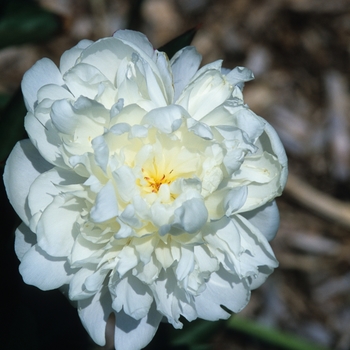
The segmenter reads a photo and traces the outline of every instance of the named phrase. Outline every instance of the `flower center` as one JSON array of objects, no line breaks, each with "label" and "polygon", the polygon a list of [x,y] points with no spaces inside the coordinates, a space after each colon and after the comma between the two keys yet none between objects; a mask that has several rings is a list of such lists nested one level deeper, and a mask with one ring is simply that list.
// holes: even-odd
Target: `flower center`
[{"label": "flower center", "polygon": [[168,174],[161,173],[157,173],[153,174],[149,172],[142,168],[142,172],[147,183],[145,190],[147,192],[158,193],[159,190],[162,184],[169,184],[172,182],[173,178],[171,175],[173,171],[172,169]]}]

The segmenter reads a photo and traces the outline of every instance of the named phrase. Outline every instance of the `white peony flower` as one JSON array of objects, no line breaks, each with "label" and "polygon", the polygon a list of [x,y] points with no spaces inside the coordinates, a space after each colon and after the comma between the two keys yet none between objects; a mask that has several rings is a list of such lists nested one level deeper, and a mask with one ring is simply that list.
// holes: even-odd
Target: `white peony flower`
[{"label": "white peony flower", "polygon": [[193,47],[184,47],[169,61],[165,53],[155,50],[144,35],[131,31],[117,31],[114,36],[94,42],[85,40],[63,54],[58,69],[50,59],[41,59],[24,75],[22,87],[27,110],[25,124],[30,140],[19,141],[7,161],[4,178],[9,199],[23,222],[16,231],[15,250],[21,262],[20,271],[26,283],[47,290],[68,286],[70,299],[76,302],[82,323],[97,344],[104,345],[106,321],[111,313],[115,314],[115,349],[141,349],[150,342],[163,317],[176,328],[181,328],[180,315],[190,321],[199,317],[210,321],[229,318],[228,310],[238,312],[247,305],[251,290],[261,285],[278,264],[268,242],[276,233],[279,222],[278,210],[273,198],[280,195],[285,185],[287,174],[287,162],[284,150],[275,132],[267,122],[253,113],[243,102],[242,91],[244,82],[254,78],[249,70],[239,67],[223,75],[220,60],[199,68],[201,57]]}]

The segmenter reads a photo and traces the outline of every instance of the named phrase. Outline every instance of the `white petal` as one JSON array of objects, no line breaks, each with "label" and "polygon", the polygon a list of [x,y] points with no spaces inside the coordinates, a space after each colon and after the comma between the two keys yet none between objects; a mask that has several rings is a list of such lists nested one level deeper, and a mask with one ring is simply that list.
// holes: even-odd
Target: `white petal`
[{"label": "white petal", "polygon": [[96,162],[106,174],[107,171],[107,167],[109,158],[109,149],[105,139],[102,135],[98,136],[92,140],[92,146],[94,150],[94,157]]},{"label": "white petal", "polygon": [[142,124],[148,124],[153,126],[165,133],[171,133],[178,129],[182,122],[182,116],[187,115],[186,111],[182,107],[175,105],[170,105],[170,106],[153,109],[153,110],[145,115],[142,121]]},{"label": "white petal", "polygon": [[22,223],[16,230],[15,233],[15,251],[17,256],[19,260],[22,260],[23,256],[27,253],[32,246],[36,244],[37,241],[35,233],[32,232],[26,225]]},{"label": "white petal", "polygon": [[33,215],[40,211],[44,211],[48,205],[52,202],[54,197],[59,194],[62,190],[58,185],[62,185],[67,186],[67,185],[83,183],[84,179],[75,173],[75,172],[55,167],[37,177],[33,183],[30,189],[28,197],[28,204],[32,215]]},{"label": "white petal", "polygon": [[151,58],[155,55],[155,51],[152,45],[144,34],[136,31],[128,30],[117,30],[113,35],[113,37],[121,41],[131,47],[137,51],[142,50],[145,54]]},{"label": "white petal", "polygon": [[147,316],[140,320],[136,320],[126,314],[122,311],[115,313],[116,317],[115,338],[115,350],[139,350],[143,348],[151,341],[155,334],[158,328],[160,322],[163,316],[158,312],[153,304]]},{"label": "white petal", "polygon": [[89,240],[84,238],[82,234],[79,234],[75,240],[69,259],[72,266],[78,267],[83,266],[85,267],[86,263],[96,264],[96,266],[99,262],[103,253],[101,244],[95,243]]},{"label": "white petal", "polygon": [[82,51],[93,43],[93,41],[84,39],[80,41],[77,45],[70,49],[64,52],[60,60],[60,70],[62,75],[64,75],[68,70],[74,66]]},{"label": "white petal", "polygon": [[209,218],[212,220],[216,220],[221,218],[225,215],[224,204],[224,200],[225,196],[229,193],[229,189],[227,188],[222,188],[224,189],[217,190],[207,197],[205,201],[206,205],[207,210],[208,208]]},{"label": "white petal", "polygon": [[153,101],[157,107],[162,107],[167,105],[169,101],[166,101],[166,92],[161,80],[157,79],[157,76],[150,66],[145,62],[143,62],[143,66],[145,73],[145,78],[148,90],[148,93],[150,97],[151,101]]},{"label": "white petal", "polygon": [[50,255],[58,257],[64,257],[69,255],[74,243],[74,239],[78,233],[78,228],[75,223],[81,211],[82,207],[81,201],[76,198],[72,198],[71,200],[67,200],[63,197],[58,195],[54,199],[52,203],[45,209],[38,223],[37,228],[38,245]]},{"label": "white petal", "polygon": [[198,267],[200,271],[204,272],[208,271],[212,272],[218,270],[219,268],[219,264],[217,258],[212,256],[212,255],[208,249],[205,245],[198,245],[194,247],[194,258]]},{"label": "white petal", "polygon": [[[207,69],[203,74],[198,76],[197,79],[193,79],[190,83],[184,90],[178,99],[177,103],[184,107],[195,120],[200,120],[213,110],[226,101],[231,96],[232,86],[226,81],[218,70],[214,69]],[[198,71],[196,75],[197,76],[200,71]]]},{"label": "white petal", "polygon": [[105,269],[99,268],[99,269],[85,279],[84,285],[87,291],[95,293],[101,288],[103,283],[106,278],[106,276],[109,272],[110,270],[109,269]]},{"label": "white petal", "polygon": [[46,115],[36,113],[35,117],[31,112],[28,112],[25,118],[25,128],[28,134],[30,139],[45,160],[46,160],[50,163],[63,168],[68,168],[63,159],[59,148],[62,143],[61,139],[58,135],[57,130],[53,125],[48,114]]},{"label": "white petal", "polygon": [[283,190],[287,181],[288,171],[288,162],[286,154],[282,143],[274,128],[269,124],[265,121],[265,132],[268,137],[261,136],[260,140],[263,146],[263,149],[269,152],[273,153],[277,156],[278,160],[282,166],[282,169],[280,179],[280,191]]},{"label": "white petal", "polygon": [[116,96],[116,92],[115,88],[111,82],[95,67],[88,64],[80,63],[72,68],[65,74],[64,79],[68,87],[70,92],[77,98],[80,96],[84,96],[90,99],[95,99],[99,94],[99,88],[103,86],[110,91],[107,92],[110,93],[112,98]]},{"label": "white petal", "polygon": [[90,214],[91,218],[94,222],[99,223],[106,221],[112,218],[117,216],[119,212],[118,208],[118,204],[113,183],[111,179],[100,191],[97,196],[95,203],[91,210]]},{"label": "white petal", "polygon": [[138,258],[134,247],[130,246],[125,246],[122,250],[118,257],[120,259],[117,264],[116,269],[121,277],[128,271],[135,267],[136,266],[138,262]]},{"label": "white petal", "polygon": [[[243,250],[248,254],[241,254],[240,259],[243,267],[247,268],[247,273],[249,269],[251,270],[256,270],[258,266],[266,266],[272,268],[278,267],[278,262],[276,259],[272,249],[266,238],[257,227],[253,226],[249,220],[240,215],[236,215],[235,220],[232,220],[232,222],[240,232],[241,244]],[[251,264],[251,267],[247,266]]]},{"label": "white petal", "polygon": [[91,298],[78,301],[78,313],[82,323],[85,328],[95,343],[101,346],[105,345],[106,341],[105,337],[107,321],[109,316],[113,311],[111,305],[112,305],[112,301],[107,287],[105,287]]},{"label": "white petal", "polygon": [[76,270],[70,268],[69,264],[65,258],[56,258],[49,255],[41,249],[38,245],[33,245],[23,257],[19,269],[25,283],[30,285],[34,285],[42,290],[49,290],[56,289],[69,282]]},{"label": "white petal", "polygon": [[139,106],[135,104],[133,104],[123,108],[118,115],[117,114],[113,120],[113,124],[119,124],[123,123],[127,124],[131,126],[135,125],[139,125],[142,119],[146,113],[146,111]]},{"label": "white petal", "polygon": [[131,199],[135,194],[136,189],[135,180],[136,182],[135,176],[131,169],[127,166],[124,165],[119,168],[113,172],[113,178],[114,178],[119,197],[122,201],[126,202],[126,203],[130,201]]},{"label": "white petal", "polygon": [[167,56],[164,52],[157,52],[157,59],[156,63],[159,70],[159,75],[160,73],[161,80],[164,85],[165,92],[167,104],[172,104],[174,101],[174,97],[173,76],[172,78],[170,63]]},{"label": "white petal", "polygon": [[[90,101],[86,99],[80,98],[73,106],[70,101],[66,100],[58,100],[52,105],[51,116],[52,121],[55,126],[59,132],[69,135],[74,135],[78,129],[82,130],[91,131],[90,140],[99,134],[103,134],[103,127],[90,118],[85,115],[84,110],[93,107],[103,110],[103,106],[93,101]],[[80,102],[85,103],[85,106],[80,106],[83,108],[77,108],[77,104]],[[97,133],[95,131],[96,128],[101,130]]]},{"label": "white petal", "polygon": [[213,134],[210,128],[207,124],[200,122],[199,122],[192,118],[189,118],[187,121],[188,130],[191,131],[196,135],[204,139],[209,140],[213,139]]},{"label": "white petal", "polygon": [[183,90],[197,71],[199,67],[202,57],[193,46],[188,46],[177,52],[172,58],[170,62],[173,74],[173,80],[175,93],[174,97],[174,101],[178,101],[177,100]]},{"label": "white petal", "polygon": [[170,244],[165,243],[161,240],[159,240],[158,244],[155,250],[155,256],[158,261],[164,269],[168,268],[173,264],[174,260],[172,255],[171,252]]},{"label": "white petal", "polygon": [[27,110],[33,112],[37,98],[37,93],[39,89],[45,85],[49,84],[64,85],[63,79],[59,70],[56,66],[51,60],[47,58],[43,58],[35,63],[28,71],[24,74],[21,86]]},{"label": "white petal", "polygon": [[245,218],[249,220],[251,224],[258,228],[266,238],[270,242],[275,236],[278,230],[280,221],[279,213],[277,205],[275,201],[272,201],[254,210],[243,213],[242,214]]},{"label": "white petal", "polygon": [[176,329],[181,329],[183,325],[179,320],[181,313],[178,302],[177,298],[175,295],[175,293],[181,290],[177,284],[177,279],[172,269],[171,268],[166,270],[162,270],[158,277],[151,286],[156,302],[157,308],[159,312],[163,314],[167,318],[168,322],[172,324]]},{"label": "white petal", "polygon": [[54,101],[54,100],[65,99],[73,99],[73,95],[67,90],[67,88],[57,85],[53,84],[48,84],[39,89],[38,94],[38,103],[42,102],[44,99],[48,99]]},{"label": "white petal", "polygon": [[178,229],[183,230],[189,233],[194,233],[198,231],[207,221],[208,217],[208,213],[204,203],[202,199],[192,198],[192,199],[185,201],[181,206],[175,210],[174,215],[174,221],[172,226]]},{"label": "white petal", "polygon": [[246,200],[248,194],[248,190],[246,185],[241,187],[235,188],[230,190],[225,197],[224,200],[223,205],[224,203],[224,208],[226,211],[226,216],[230,216],[241,208],[244,204]]},{"label": "white petal", "polygon": [[36,178],[42,173],[52,168],[52,165],[45,161],[41,156],[37,150],[29,140],[22,140],[16,144],[7,160],[4,172],[4,181],[8,197],[11,204],[23,222],[29,226],[30,214],[29,209],[27,206],[27,197],[29,193],[30,187]]},{"label": "white petal", "polygon": [[231,116],[229,125],[231,124],[245,132],[248,136],[250,142],[254,142],[264,131],[265,125],[264,121],[248,108],[244,105],[242,100],[242,105],[238,106],[235,105],[235,100],[234,102],[230,101],[226,101],[224,105],[224,109],[230,112]]},{"label": "white petal", "polygon": [[242,91],[244,84],[244,82],[249,81],[254,79],[254,76],[251,70],[248,69],[243,67],[235,67],[234,69],[229,72],[226,76],[226,79],[233,85],[237,85]]},{"label": "white petal", "polygon": [[87,277],[88,277],[95,271],[86,268],[82,268],[76,272],[72,278],[69,285],[69,299],[72,300],[80,300],[90,298],[97,293],[91,292],[87,291],[84,287],[84,283]]},{"label": "white petal", "polygon": [[277,196],[281,194],[282,189],[280,186],[282,166],[281,165],[276,157],[266,152],[257,156],[246,157],[244,162],[240,168],[232,177],[232,181],[233,185],[245,183],[247,184],[248,192],[247,200],[240,210],[242,212],[249,211],[261,206],[270,201]]},{"label": "white petal", "polygon": [[245,307],[249,300],[250,296],[250,291],[245,282],[241,280],[235,275],[228,272],[221,268],[218,272],[214,272],[207,283],[205,291],[195,297],[195,303],[198,316],[204,319],[214,321],[220,319],[226,319],[231,315],[223,310],[220,305],[222,305],[234,312],[239,312]]},{"label": "white petal", "polygon": [[112,291],[115,296],[113,303],[113,309],[119,312],[123,309],[124,312],[136,320],[139,320],[147,316],[151,306],[153,299],[151,292],[148,286],[140,281],[139,279],[133,276],[129,273],[126,277],[118,281],[117,285],[114,287]]},{"label": "white petal", "polygon": [[178,280],[180,281],[184,279],[189,273],[193,271],[194,265],[194,258],[193,247],[187,247],[183,246],[182,248],[181,246],[181,257],[177,265],[176,270],[176,275]]}]

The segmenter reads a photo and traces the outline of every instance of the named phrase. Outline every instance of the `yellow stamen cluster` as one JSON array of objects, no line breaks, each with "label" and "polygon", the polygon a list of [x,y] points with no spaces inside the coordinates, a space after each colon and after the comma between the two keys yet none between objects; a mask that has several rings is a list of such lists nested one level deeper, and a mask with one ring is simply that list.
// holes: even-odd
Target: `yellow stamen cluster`
[{"label": "yellow stamen cluster", "polygon": [[167,176],[163,173],[161,176],[157,174],[153,175],[148,174],[143,168],[142,171],[145,174],[144,179],[148,182],[148,186],[146,190],[148,192],[157,193],[159,190],[162,184],[170,184],[172,181],[171,176],[170,176],[173,171],[173,170],[170,171]]}]

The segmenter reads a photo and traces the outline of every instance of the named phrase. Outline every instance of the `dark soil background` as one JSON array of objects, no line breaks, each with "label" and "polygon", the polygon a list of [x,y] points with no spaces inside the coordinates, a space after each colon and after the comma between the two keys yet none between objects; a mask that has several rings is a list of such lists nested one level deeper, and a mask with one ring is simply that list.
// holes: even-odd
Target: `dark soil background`
[{"label": "dark soil background", "polygon": [[[254,292],[250,303],[240,316],[276,330],[329,349],[344,350],[350,349],[350,141],[349,133],[350,113],[350,0],[161,0],[39,0],[38,4],[55,15],[58,25],[51,38],[32,43],[21,42],[17,45],[8,45],[0,50],[0,95],[11,96],[17,92],[23,74],[37,60],[45,56],[58,63],[62,53],[83,38],[95,39],[111,35],[116,29],[127,28],[141,31],[147,35],[155,47],[159,47],[189,29],[200,25],[193,44],[203,56],[203,64],[219,59],[224,59],[224,67],[246,66],[254,72],[256,79],[246,84],[244,92],[246,102],[252,110],[266,119],[276,128],[285,146],[289,158],[290,176],[284,195],[278,199],[281,215],[280,230],[272,246],[281,265],[262,287]],[[0,317],[4,324],[0,347],[4,349],[95,349],[77,320],[76,312],[58,292],[43,293],[23,284],[17,272],[18,263],[13,253],[13,229],[16,225],[16,218],[8,204],[3,200],[1,214],[7,216],[1,221],[8,223],[2,231],[4,282],[6,295]],[[225,350],[290,349],[266,341],[257,335],[246,333],[220,322],[206,341],[206,348]],[[173,331],[164,325],[148,349],[205,349],[198,347],[169,345],[169,340],[186,331]],[[0,9],[5,10],[7,5],[17,0],[3,2]],[[306,346],[297,349],[312,349]]]}]

